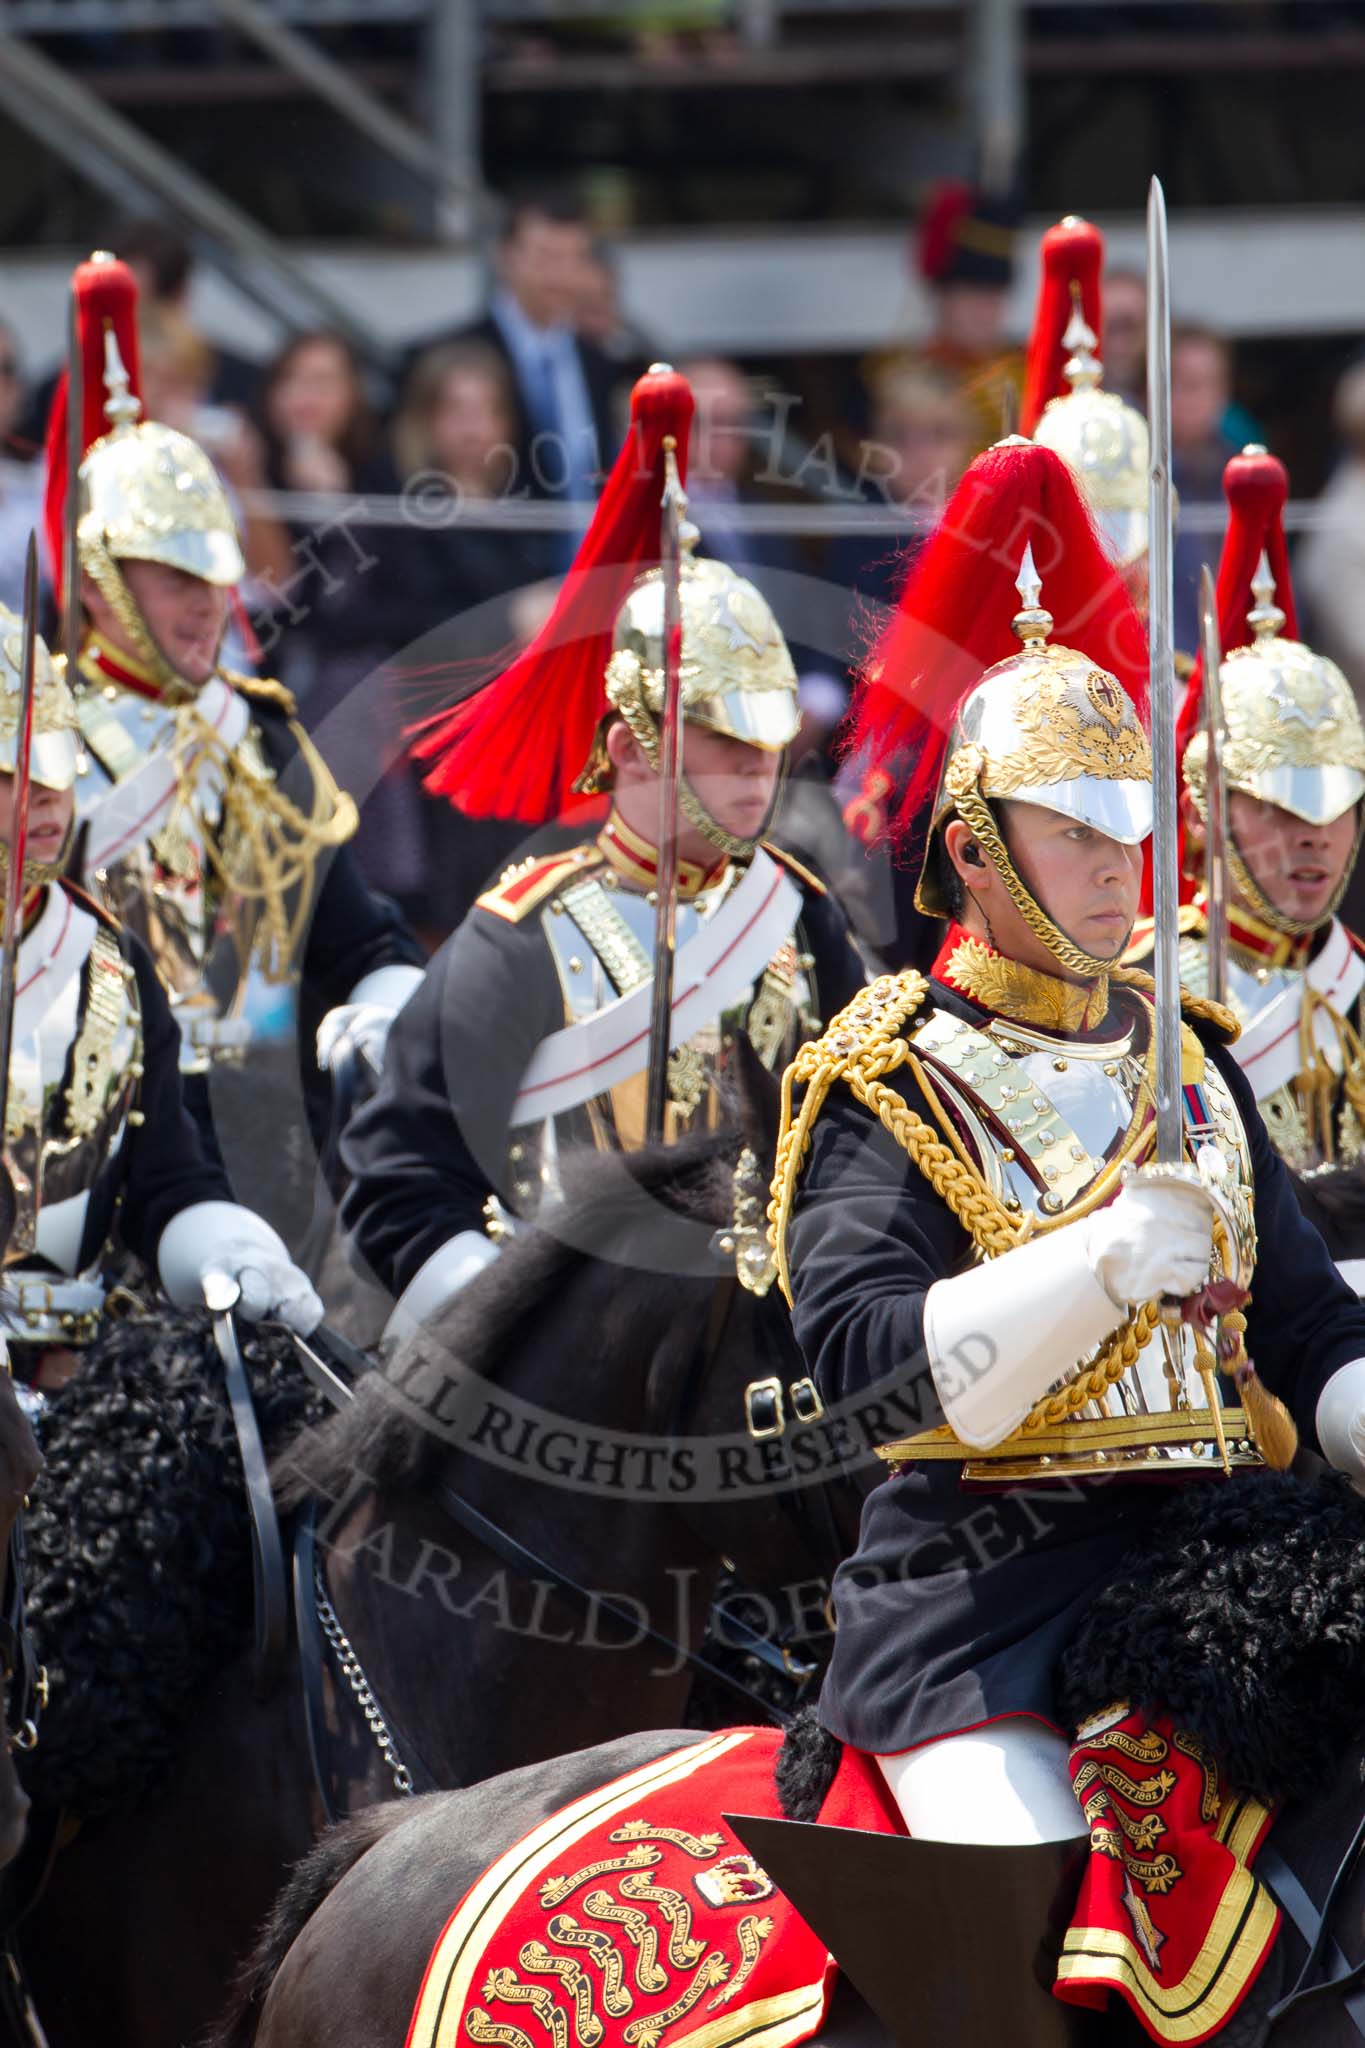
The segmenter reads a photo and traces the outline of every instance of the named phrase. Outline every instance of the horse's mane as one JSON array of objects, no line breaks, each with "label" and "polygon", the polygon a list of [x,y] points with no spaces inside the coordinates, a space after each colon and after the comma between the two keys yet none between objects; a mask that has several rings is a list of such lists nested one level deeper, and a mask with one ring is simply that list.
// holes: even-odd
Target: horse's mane
[{"label": "horse's mane", "polygon": [[[45,1465],[26,1518],[28,1610],[39,1656],[50,1672],[51,1694],[37,1748],[20,1759],[28,1792],[89,1818],[135,1810],[161,1786],[174,1765],[196,1693],[240,1651],[252,1612],[252,1569],[241,1466],[229,1414],[224,1379],[207,1316],[165,1312],[107,1322],[69,1383],[54,1396],[41,1430]],[[243,1338],[242,1347],[267,1450],[322,1408],[304,1380],[288,1335],[257,1332]]]},{"label": "horse's mane", "polygon": [[[580,1386],[584,1371],[618,1372],[621,1339],[638,1338],[639,1285],[647,1286],[650,1314],[665,1317],[704,1279],[714,1283],[721,1271],[696,1259],[702,1231],[692,1245],[692,1264],[679,1271],[680,1223],[712,1230],[730,1219],[732,1169],[742,1140],[733,1129],[723,1129],[625,1153],[567,1152],[562,1163],[563,1206],[555,1209],[554,1227],[519,1230],[495,1262],[462,1290],[434,1333],[442,1349],[471,1374],[494,1383],[519,1326],[558,1298],[572,1272],[590,1259],[620,1264],[622,1280],[575,1369]],[[409,1359],[406,1345],[389,1362],[385,1372],[363,1380],[347,1409],[297,1436],[276,1459],[273,1475],[277,1503],[287,1513],[309,1500],[342,1498],[361,1472],[380,1490],[418,1485],[431,1478],[449,1449],[444,1436],[425,1426],[410,1402],[391,1398],[390,1387]]]}]

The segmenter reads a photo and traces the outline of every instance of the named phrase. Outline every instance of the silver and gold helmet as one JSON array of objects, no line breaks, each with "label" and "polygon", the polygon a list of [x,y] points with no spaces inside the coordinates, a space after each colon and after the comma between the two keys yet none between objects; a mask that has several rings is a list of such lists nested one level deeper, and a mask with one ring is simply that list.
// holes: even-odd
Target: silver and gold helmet
[{"label": "silver and gold helmet", "polygon": [[1001,798],[1052,810],[1125,845],[1139,845],[1152,832],[1151,749],[1132,700],[1115,677],[1084,653],[1048,642],[1053,620],[1041,604],[1041,587],[1030,545],[1025,549],[1017,585],[1023,606],[1012,623],[1022,651],[988,669],[963,701],[949,736],[917,903],[929,915],[944,917],[952,913],[939,888],[937,846],[942,827],[953,815],[963,818],[1006,879],[1019,883],[988,805]]},{"label": "silver and gold helmet", "polygon": [[[1275,584],[1267,553],[1263,550],[1252,585],[1255,602],[1246,619],[1254,638],[1225,656],[1219,667],[1224,725],[1223,764],[1225,785],[1318,826],[1329,825],[1360,804],[1365,794],[1365,730],[1353,690],[1339,666],[1298,641],[1280,638],[1286,615],[1275,601]],[[1316,926],[1306,927],[1276,910],[1253,880],[1230,833],[1228,852],[1233,879],[1245,900],[1276,929],[1296,937],[1329,921],[1336,911],[1350,876],[1352,861],[1333,900]],[[1201,730],[1188,743],[1182,767],[1200,818],[1207,818],[1207,734]]]},{"label": "silver and gold helmet", "polygon": [[[1252,587],[1256,602],[1248,617],[1253,641],[1230,652],[1219,665],[1225,732],[1223,760],[1225,784],[1319,826],[1331,823],[1365,797],[1365,731],[1353,690],[1338,665],[1299,642],[1280,638],[1286,615],[1275,603],[1275,586],[1267,554],[1263,552]],[[1207,735],[1200,732],[1189,742],[1184,761],[1185,776],[1202,817],[1206,810]]]},{"label": "silver and gold helmet", "polygon": [[[753,584],[722,562],[697,556],[689,550],[683,557],[680,581],[682,650],[681,697],[683,716],[698,725],[768,751],[782,751],[794,740],[800,723],[796,673],[788,648],[768,603]],[[664,689],[664,587],[662,570],[650,569],[633,587],[615,621],[612,657],[606,672],[607,695],[614,708],[643,707],[654,720],[662,713]]]},{"label": "silver and gold helmet", "polygon": [[[679,585],[681,606],[681,711],[688,722],[768,752],[783,753],[797,735],[801,718],[796,670],[777,621],[765,598],[752,583],[720,560],[696,556],[697,530],[684,525]],[[617,714],[625,721],[653,767],[660,766],[664,680],[664,583],[662,569],[651,568],[635,581],[616,617],[605,681],[609,709],[598,728],[589,762],[575,786],[591,794],[610,788],[612,769],[605,748],[606,727]],[[750,851],[750,843],[735,840],[705,814],[685,782],[679,796],[685,815],[727,852]]]},{"label": "silver and gold helmet", "polygon": [[1034,441],[1050,448],[1066,461],[1080,484],[1111,559],[1122,568],[1130,568],[1146,554],[1148,543],[1148,480],[1150,441],[1146,419],[1116,394],[1101,389],[1103,369],[1097,353],[1097,337],[1084,318],[1078,295],[1062,342],[1070,353],[1064,369],[1070,391],[1046,404],[1033,435]]},{"label": "silver and gold helmet", "polygon": [[[64,677],[41,638],[35,642],[34,692],[30,764],[31,781],[60,792],[73,787],[81,758],[74,701]],[[14,775],[17,765],[24,620],[0,604],[0,773]]]},{"label": "silver and gold helmet", "polygon": [[204,451],[190,437],[162,424],[143,419],[112,329],[105,333],[105,413],[111,431],[92,443],[78,469],[76,542],[81,567],[101,591],[164,687],[174,687],[180,680],[150,636],[119,566],[128,561],[151,561],[171,566],[216,586],[230,588],[242,580],[246,570],[234,516],[218,473]]}]

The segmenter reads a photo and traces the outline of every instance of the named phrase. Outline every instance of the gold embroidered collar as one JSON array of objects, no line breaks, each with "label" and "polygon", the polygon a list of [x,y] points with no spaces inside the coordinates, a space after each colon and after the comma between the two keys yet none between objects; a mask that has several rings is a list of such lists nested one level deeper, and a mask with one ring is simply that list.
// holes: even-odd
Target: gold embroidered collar
[{"label": "gold embroidered collar", "polygon": [[[645,893],[656,886],[658,874],[657,848],[628,826],[614,807],[598,835],[597,844],[610,868],[629,888]],[[727,857],[709,867],[680,858],[678,865],[678,894],[685,900],[715,885],[721,880],[729,864]]]},{"label": "gold embroidered collar", "polygon": [[1109,983],[1107,975],[1090,984],[1072,983],[1006,958],[976,938],[954,927],[934,969],[935,975],[995,1015],[1071,1036],[1094,1029],[1103,1023],[1109,1008]]},{"label": "gold embroidered collar", "polygon": [[[1299,971],[1305,969],[1313,952],[1318,935],[1317,931],[1296,937],[1287,936],[1259,918],[1245,905],[1238,903],[1230,908],[1228,916],[1228,942],[1245,964],[1253,968],[1287,968]],[[1202,890],[1195,899],[1207,931],[1207,907]]]}]

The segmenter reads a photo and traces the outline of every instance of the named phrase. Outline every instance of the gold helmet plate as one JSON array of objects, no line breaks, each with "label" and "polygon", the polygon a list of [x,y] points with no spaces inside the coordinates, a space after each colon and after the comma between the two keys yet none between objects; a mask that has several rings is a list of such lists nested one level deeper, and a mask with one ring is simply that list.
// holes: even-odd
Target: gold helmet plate
[{"label": "gold helmet plate", "polygon": [[1152,831],[1151,749],[1131,699],[1115,677],[1084,653],[1047,642],[1053,618],[1040,604],[1041,586],[1029,546],[1025,551],[1017,584],[1023,607],[1012,622],[1022,650],[986,671],[964,701],[949,736],[924,872],[916,895],[920,909],[935,917],[951,914],[937,887],[935,840],[946,819],[961,814],[976,832],[990,800],[1007,799],[1051,809],[1126,845],[1140,844]]}]

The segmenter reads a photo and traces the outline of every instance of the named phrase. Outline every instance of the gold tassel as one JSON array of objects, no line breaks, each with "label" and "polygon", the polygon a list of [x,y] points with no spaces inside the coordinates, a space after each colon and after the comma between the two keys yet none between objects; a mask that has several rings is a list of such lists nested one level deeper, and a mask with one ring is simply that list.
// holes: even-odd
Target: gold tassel
[{"label": "gold tassel", "polygon": [[1192,1326],[1197,1369],[1204,1387],[1206,1400],[1224,1473],[1230,1476],[1231,1464],[1226,1439],[1217,1380],[1217,1365],[1213,1349],[1202,1329],[1197,1324]]},{"label": "gold tassel", "polygon": [[1264,1385],[1245,1351],[1246,1316],[1239,1310],[1232,1310],[1222,1318],[1220,1343],[1223,1370],[1234,1380],[1252,1439],[1270,1469],[1282,1471],[1290,1467],[1299,1447],[1296,1425],[1283,1403]]},{"label": "gold tassel", "polygon": [[1264,1384],[1249,1359],[1237,1368],[1234,1378],[1251,1436],[1268,1466],[1277,1471],[1288,1470],[1298,1449],[1297,1429],[1286,1407]]}]

